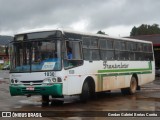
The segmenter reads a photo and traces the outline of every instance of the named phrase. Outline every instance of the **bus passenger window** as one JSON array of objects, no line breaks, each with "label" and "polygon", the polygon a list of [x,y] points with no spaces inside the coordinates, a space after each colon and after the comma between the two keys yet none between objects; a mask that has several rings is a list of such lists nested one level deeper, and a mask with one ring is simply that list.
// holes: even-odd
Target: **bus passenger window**
[{"label": "bus passenger window", "polygon": [[82,64],[84,62],[81,62],[82,60],[81,46],[81,42],[79,41],[66,41],[66,50],[65,57],[66,55],[64,62],[64,66],[66,69],[78,66]]}]

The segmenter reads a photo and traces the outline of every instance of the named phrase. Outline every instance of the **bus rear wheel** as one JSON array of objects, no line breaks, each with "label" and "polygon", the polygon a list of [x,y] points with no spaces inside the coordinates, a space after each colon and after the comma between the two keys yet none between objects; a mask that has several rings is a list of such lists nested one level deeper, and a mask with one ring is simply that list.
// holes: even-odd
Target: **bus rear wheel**
[{"label": "bus rear wheel", "polygon": [[82,89],[82,91],[80,97],[80,101],[84,103],[88,101],[90,97],[90,91],[89,87],[88,82],[84,82]]},{"label": "bus rear wheel", "polygon": [[126,88],[122,88],[121,90],[122,94],[127,95],[132,95],[136,92],[138,83],[137,82],[136,78],[133,76],[132,77],[130,83],[130,87]]}]

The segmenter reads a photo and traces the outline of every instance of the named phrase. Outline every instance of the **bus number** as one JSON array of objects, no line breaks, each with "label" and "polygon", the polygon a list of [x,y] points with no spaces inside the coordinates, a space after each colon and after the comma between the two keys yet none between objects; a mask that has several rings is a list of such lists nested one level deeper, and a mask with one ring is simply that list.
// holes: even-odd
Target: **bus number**
[{"label": "bus number", "polygon": [[45,76],[54,76],[56,74],[53,72],[45,72],[45,74],[44,72]]}]

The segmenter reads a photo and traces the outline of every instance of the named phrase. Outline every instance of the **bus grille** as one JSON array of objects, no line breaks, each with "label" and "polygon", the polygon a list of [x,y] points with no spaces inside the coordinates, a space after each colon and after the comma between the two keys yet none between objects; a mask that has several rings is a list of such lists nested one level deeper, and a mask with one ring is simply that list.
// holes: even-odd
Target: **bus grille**
[{"label": "bus grille", "polygon": [[37,80],[39,81],[21,81],[22,84],[26,86],[33,85],[42,85],[43,80],[42,82],[42,80]]}]

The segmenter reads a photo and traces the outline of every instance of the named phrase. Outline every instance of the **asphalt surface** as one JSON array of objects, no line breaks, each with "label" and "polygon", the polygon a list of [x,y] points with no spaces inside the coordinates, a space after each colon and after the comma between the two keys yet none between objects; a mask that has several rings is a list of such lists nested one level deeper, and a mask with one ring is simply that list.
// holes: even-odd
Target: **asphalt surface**
[{"label": "asphalt surface", "polygon": [[[41,106],[41,97],[39,96],[33,96],[29,97],[23,96],[17,96],[11,97],[9,91],[9,72],[7,71],[0,71],[0,111],[47,111],[49,112],[66,111],[66,116],[58,117],[52,117],[38,118],[38,120],[50,120],[55,119],[59,120],[64,119],[72,120],[76,119],[81,120],[90,120],[95,119],[93,120],[106,119],[104,120],[113,119],[127,119],[131,118],[136,119],[160,119],[157,117],[144,117],[146,118],[139,117],[141,118],[133,117],[118,117],[120,118],[114,117],[84,117],[80,117],[76,116],[72,117],[67,116],[67,111],[69,112],[84,111],[160,111],[160,77],[157,77],[156,80],[143,86],[142,86],[140,91],[137,91],[137,93],[133,95],[122,95],[120,91],[120,90],[111,91],[111,93],[109,93],[99,94],[95,100],[90,101],[86,103],[81,103],[78,96],[75,96],[65,97],[64,100],[65,101],[63,105],[51,105],[44,107]],[[0,118],[1,119],[13,120],[18,118]],[[33,119],[36,119],[34,118],[23,118],[23,120]]]}]

